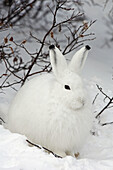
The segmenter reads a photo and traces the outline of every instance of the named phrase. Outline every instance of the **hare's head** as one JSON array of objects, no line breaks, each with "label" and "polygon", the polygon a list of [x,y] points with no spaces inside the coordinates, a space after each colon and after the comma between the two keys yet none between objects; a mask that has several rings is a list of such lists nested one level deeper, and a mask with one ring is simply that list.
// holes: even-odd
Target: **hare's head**
[{"label": "hare's head", "polygon": [[80,75],[80,73],[83,67],[89,51],[90,49],[91,48],[87,45],[84,47],[83,47],[78,51],[76,53],[73,57],[71,61],[68,63],[67,63],[65,58],[62,54],[58,48],[53,45],[52,45],[49,47],[50,51],[50,59],[54,75],[55,75],[57,81],[57,85],[56,90],[57,90],[56,95],[59,95],[62,101],[66,106],[72,108],[70,109],[77,110],[82,108],[86,105],[87,101],[87,96],[86,91],[84,87],[82,79]]}]

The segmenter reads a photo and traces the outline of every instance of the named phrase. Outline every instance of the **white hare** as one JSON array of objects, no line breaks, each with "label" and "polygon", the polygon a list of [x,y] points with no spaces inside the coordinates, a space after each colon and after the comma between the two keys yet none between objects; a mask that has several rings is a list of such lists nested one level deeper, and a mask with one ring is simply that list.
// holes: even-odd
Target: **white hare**
[{"label": "white hare", "polygon": [[47,148],[60,156],[65,157],[66,155],[70,155],[74,156],[75,153],[80,152],[81,148],[88,136],[90,132],[92,124],[92,115],[91,106],[87,92],[83,84],[83,81],[80,76],[80,72],[84,65],[90,47],[87,45],[79,50],[73,57],[68,65],[64,57],[58,48],[53,45],[49,46],[50,52],[50,59],[54,75],[50,73],[46,74],[40,75],[27,82],[19,91],[13,101],[11,106],[9,110],[8,121],[8,127],[12,132],[16,132],[25,135],[30,140],[35,143]]}]

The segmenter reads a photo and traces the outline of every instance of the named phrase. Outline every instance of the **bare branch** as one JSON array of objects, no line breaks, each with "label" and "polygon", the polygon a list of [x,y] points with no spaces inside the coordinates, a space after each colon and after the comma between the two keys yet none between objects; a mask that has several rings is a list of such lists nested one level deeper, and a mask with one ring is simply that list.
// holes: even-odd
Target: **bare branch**
[{"label": "bare branch", "polygon": [[100,88],[98,84],[97,87],[101,93],[105,96],[105,99],[106,97],[109,101],[105,106],[96,116],[97,119],[108,107],[110,107],[110,106],[113,102],[113,97],[110,98],[106,93],[104,93],[101,87]]},{"label": "bare branch", "polygon": [[109,122],[101,124],[102,126],[109,125],[113,124],[113,122]]},{"label": "bare branch", "polygon": [[0,120],[4,123],[6,122],[0,117]]},{"label": "bare branch", "polygon": [[[2,31],[10,25],[14,27],[15,23],[20,20],[25,24],[31,29],[36,25],[36,33],[38,29],[38,37],[33,35],[35,34],[30,32],[29,38],[24,38],[18,43],[16,42],[14,37],[9,34],[4,38],[4,42],[0,46],[0,64],[4,65],[5,71],[0,74],[1,81],[3,80],[0,86],[1,89],[9,87],[15,88],[13,87],[18,84],[23,85],[28,78],[36,74],[44,72],[50,72],[52,69],[50,65],[49,58],[48,60],[49,55],[48,51],[45,52],[46,47],[47,47],[53,43],[60,49],[62,49],[63,54],[65,55],[71,52],[77,48],[84,44],[85,41],[89,41],[94,39],[94,33],[87,33],[87,31],[95,21],[87,22],[82,22],[85,17],[83,13],[79,12],[74,13],[76,8],[76,4],[81,5],[78,1],[66,0],[55,0],[50,3],[49,1],[38,1],[34,0],[30,1],[31,0],[25,0],[23,4],[19,0],[17,4],[16,1],[10,6],[10,10],[5,16],[1,16],[0,27]],[[32,40],[38,43],[36,51],[32,52],[28,49],[26,44]],[[23,57],[20,52],[22,48],[28,56],[28,60],[25,62]],[[62,38],[56,35],[62,33]],[[43,17],[43,22],[41,21]],[[23,22],[22,20],[23,16]],[[24,16],[29,16],[27,17]]]},{"label": "bare branch", "polygon": [[99,94],[100,93],[97,93],[92,103],[93,104],[94,104]]},{"label": "bare branch", "polygon": [[58,158],[62,158],[62,157],[56,154],[50,150],[46,148],[33,143],[31,141],[27,140],[26,140],[28,143],[40,149],[44,149],[46,151],[50,153],[56,157]]}]

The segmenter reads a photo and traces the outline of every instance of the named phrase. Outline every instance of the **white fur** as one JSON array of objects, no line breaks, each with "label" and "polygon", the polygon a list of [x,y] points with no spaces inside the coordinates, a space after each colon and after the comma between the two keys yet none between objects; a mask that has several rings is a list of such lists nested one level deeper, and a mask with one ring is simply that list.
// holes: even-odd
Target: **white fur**
[{"label": "white fur", "polygon": [[[39,144],[51,150],[55,153],[61,156],[72,155],[73,157],[75,153],[79,152],[82,146],[87,138],[91,128],[92,124],[92,114],[89,99],[81,78],[78,72],[78,66],[81,70],[81,65],[80,60],[77,67],[77,71],[72,68],[70,70],[72,63],[67,65],[66,61],[64,57],[59,50],[55,46],[55,49],[50,49],[50,54],[51,62],[54,74],[46,74],[40,75],[34,78],[28,82],[20,89],[12,103],[9,111],[8,120],[8,127],[11,131],[26,135],[28,139],[37,144]],[[69,85],[72,90],[66,90],[63,85]],[[81,50],[84,58],[84,53],[82,52],[86,50],[85,46]],[[82,57],[82,62],[84,62]]]}]

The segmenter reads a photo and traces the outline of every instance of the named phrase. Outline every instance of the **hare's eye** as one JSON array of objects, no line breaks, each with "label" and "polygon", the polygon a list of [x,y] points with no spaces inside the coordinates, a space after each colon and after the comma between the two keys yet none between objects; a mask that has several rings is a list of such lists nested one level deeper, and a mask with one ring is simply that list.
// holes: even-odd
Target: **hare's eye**
[{"label": "hare's eye", "polygon": [[64,89],[71,90],[69,86],[70,85],[65,85],[64,87],[66,88]]}]

